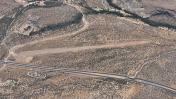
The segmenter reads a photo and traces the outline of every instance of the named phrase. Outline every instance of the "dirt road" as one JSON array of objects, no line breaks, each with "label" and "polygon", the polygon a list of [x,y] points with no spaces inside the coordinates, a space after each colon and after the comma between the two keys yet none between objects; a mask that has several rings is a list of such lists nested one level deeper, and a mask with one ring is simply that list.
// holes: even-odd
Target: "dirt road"
[{"label": "dirt road", "polygon": [[[20,48],[27,47],[25,46],[31,45],[42,42],[45,42],[51,40],[55,40],[55,39],[67,37],[76,35],[83,32],[84,31],[88,28],[90,23],[86,20],[84,13],[82,10],[82,8],[75,5],[69,4],[67,5],[71,6],[75,8],[82,13],[82,20],[84,24],[84,26],[78,30],[67,34],[55,36],[53,37],[44,38],[39,40],[37,40],[23,44],[17,45],[9,49],[9,54],[6,59],[7,61],[8,59],[8,58],[12,56],[15,57],[16,61],[19,62],[26,63],[30,63],[32,60],[34,56],[40,55],[53,54],[69,52],[76,52],[86,50],[108,48],[118,48],[130,46],[142,45],[147,43],[151,43],[148,41],[137,41],[125,42],[118,44],[99,45],[91,46],[87,46],[71,48],[60,48],[46,49],[30,51],[26,51],[18,53],[16,53],[16,49],[17,50]],[[5,68],[5,65],[4,66]]]},{"label": "dirt road", "polygon": [[[9,60],[7,59],[12,56],[16,56],[18,55],[14,52],[18,49],[24,47],[28,45],[32,45],[37,43],[46,41],[51,40],[52,40],[65,37],[73,36],[78,34],[82,32],[88,28],[89,27],[89,23],[85,18],[85,16],[81,8],[75,5],[67,4],[70,6],[74,7],[75,8],[82,13],[82,20],[84,24],[84,26],[83,27],[76,31],[74,31],[70,33],[62,35],[54,36],[55,37],[50,37],[38,40],[37,40],[23,44],[17,45],[9,49],[9,53],[5,59],[5,60]],[[0,68],[0,71],[4,69],[6,66],[6,64],[4,64],[4,66]]]},{"label": "dirt road", "polygon": [[121,48],[131,46],[143,45],[151,42],[148,41],[133,41],[129,42],[125,42],[117,44],[109,44],[105,45],[89,46],[76,47],[70,48],[60,48],[46,49],[38,50],[30,51],[26,51],[16,54],[18,53],[14,54],[15,56],[16,61],[21,62],[26,62],[24,63],[28,62],[27,63],[31,61],[33,56],[41,55],[52,54],[62,53],[71,52],[76,52],[86,50],[102,49],[111,48]]}]

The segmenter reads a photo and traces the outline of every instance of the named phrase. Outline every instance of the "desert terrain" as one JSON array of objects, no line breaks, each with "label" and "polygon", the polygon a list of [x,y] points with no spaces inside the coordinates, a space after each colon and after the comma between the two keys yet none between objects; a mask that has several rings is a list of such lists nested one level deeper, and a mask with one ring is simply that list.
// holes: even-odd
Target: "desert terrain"
[{"label": "desert terrain", "polygon": [[117,0],[3,0],[0,4],[1,11],[0,14],[0,99],[176,99],[176,25],[176,1],[174,0]]}]

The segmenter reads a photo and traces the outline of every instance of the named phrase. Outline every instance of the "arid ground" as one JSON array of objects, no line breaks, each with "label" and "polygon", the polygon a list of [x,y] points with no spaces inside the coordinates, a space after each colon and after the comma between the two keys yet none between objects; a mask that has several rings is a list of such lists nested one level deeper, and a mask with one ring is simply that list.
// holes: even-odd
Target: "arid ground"
[{"label": "arid ground", "polygon": [[0,4],[0,88],[0,99],[176,99],[176,0],[48,0],[50,5],[41,6],[35,5],[30,6],[20,0],[3,0]]}]

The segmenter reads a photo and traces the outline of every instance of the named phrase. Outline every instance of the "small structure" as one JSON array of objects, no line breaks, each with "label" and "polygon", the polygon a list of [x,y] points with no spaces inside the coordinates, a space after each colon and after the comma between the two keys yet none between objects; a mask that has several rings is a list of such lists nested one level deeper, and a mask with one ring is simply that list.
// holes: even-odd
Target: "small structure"
[{"label": "small structure", "polygon": [[28,3],[27,0],[16,0],[14,1],[22,5],[26,5]]},{"label": "small structure", "polygon": [[45,6],[45,1],[47,0],[28,0],[28,3],[32,3],[38,6]]},{"label": "small structure", "polygon": [[28,76],[33,78],[40,79],[46,79],[47,77],[48,76],[44,73],[39,72],[35,71],[31,71],[27,73]]},{"label": "small structure", "polygon": [[19,30],[19,33],[24,35],[28,35],[28,36],[33,32],[39,31],[39,27],[34,24],[30,22],[26,22],[26,24],[25,22]]},{"label": "small structure", "polygon": [[54,6],[61,3],[62,2],[63,4],[63,0],[28,0],[28,5],[42,6]]},{"label": "small structure", "polygon": [[86,7],[85,6],[87,7],[88,6],[86,2],[86,0],[64,0],[64,3],[67,4],[73,4],[82,6]]},{"label": "small structure", "polygon": [[16,2],[24,6],[24,7],[31,6],[53,6],[63,4],[64,0],[15,0]]},{"label": "small structure", "polygon": [[17,31],[18,31],[19,34],[28,35],[28,37],[31,33],[36,32],[40,30],[40,25],[39,27],[38,21],[39,17],[35,16],[31,17],[33,16],[29,15],[26,21],[21,25],[20,26]]}]

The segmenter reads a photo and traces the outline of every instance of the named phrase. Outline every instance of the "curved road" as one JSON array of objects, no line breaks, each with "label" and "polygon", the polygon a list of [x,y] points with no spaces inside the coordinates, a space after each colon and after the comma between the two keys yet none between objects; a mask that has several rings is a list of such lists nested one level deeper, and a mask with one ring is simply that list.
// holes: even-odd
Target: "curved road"
[{"label": "curved road", "polygon": [[[109,78],[115,78],[116,79],[126,80],[127,82],[133,81],[138,83],[146,84],[147,85],[155,86],[155,87],[161,88],[167,90],[173,93],[176,94],[176,89],[158,83],[155,83],[156,82],[148,81],[148,80],[145,80],[140,78],[132,78],[124,75],[116,75],[116,74],[110,74],[110,73],[99,73],[99,72],[92,72],[92,71],[80,71],[80,70],[68,69],[68,68],[46,68],[44,70],[34,71],[35,75],[32,76],[31,75],[28,75],[32,77],[37,76],[37,78],[40,78],[40,76],[42,77],[42,75],[38,74],[40,71],[41,73],[48,73],[48,72],[58,72],[59,71],[60,72],[68,73],[68,74],[76,74],[76,75],[80,75],[81,77],[82,75],[93,76],[93,77],[109,77]],[[30,69],[34,67],[40,67],[36,65],[31,65],[31,64],[20,64],[20,63],[17,63],[13,61],[3,61],[3,60],[0,60],[0,63],[3,63],[4,64],[14,65],[18,67],[22,67],[23,68],[25,67]],[[2,85],[4,85],[4,83],[2,83]],[[41,75],[38,77],[38,75]],[[1,85],[1,82],[0,85]],[[48,66],[49,67],[49,66]]]}]

